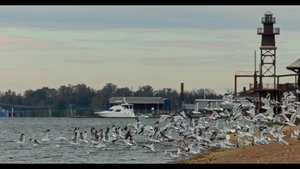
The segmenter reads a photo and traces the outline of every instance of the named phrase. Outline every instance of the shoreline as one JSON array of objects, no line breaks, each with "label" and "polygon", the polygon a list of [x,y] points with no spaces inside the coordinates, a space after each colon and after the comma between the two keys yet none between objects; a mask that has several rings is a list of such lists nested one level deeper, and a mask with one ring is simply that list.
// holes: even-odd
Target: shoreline
[{"label": "shoreline", "polygon": [[281,163],[285,164],[294,163],[300,163],[300,139],[291,139],[290,135],[293,129],[290,127],[285,130],[285,135],[284,139],[289,143],[289,146],[281,144],[277,142],[269,144],[263,145],[252,145],[234,148],[223,149],[219,148],[215,148],[208,151],[203,154],[196,155],[189,157],[186,159],[179,159],[174,161],[173,164],[213,164],[217,163],[222,164],[220,163],[243,164],[258,164],[262,163],[266,164],[271,163],[275,164],[276,163]]}]

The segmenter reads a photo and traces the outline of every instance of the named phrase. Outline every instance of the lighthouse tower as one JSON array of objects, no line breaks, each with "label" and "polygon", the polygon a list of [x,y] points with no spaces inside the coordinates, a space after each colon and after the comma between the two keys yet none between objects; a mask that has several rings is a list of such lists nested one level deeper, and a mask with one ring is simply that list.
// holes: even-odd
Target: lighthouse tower
[{"label": "lighthouse tower", "polygon": [[[261,35],[260,56],[259,66],[258,66],[260,70],[256,71],[256,51],[255,54],[254,74],[242,74],[236,73],[234,77],[234,95],[248,96],[253,98],[258,113],[260,110],[262,104],[260,103],[261,97],[265,97],[270,94],[271,99],[280,102],[284,92],[288,92],[299,93],[299,101],[300,99],[300,79],[300,59],[288,66],[286,68],[293,71],[297,74],[284,74],[280,75],[276,74],[276,51],[277,49],[275,41],[275,36],[280,34],[280,28],[274,28],[274,24],[276,23],[276,19],[270,11],[267,11],[261,19],[261,23],[263,24],[263,28],[257,28],[257,34]],[[246,90],[246,87],[244,87],[242,92],[237,93],[237,78],[241,77],[249,77],[253,78],[253,84],[249,84],[249,90]],[[280,83],[282,77],[295,77],[287,83]],[[281,107],[278,105],[274,106],[276,114],[281,111]]]},{"label": "lighthouse tower", "polygon": [[[263,28],[257,28],[257,34],[262,36],[261,40],[260,53],[259,77],[259,81],[258,88],[260,89],[267,88],[271,88],[276,89],[276,50],[277,48],[275,42],[275,35],[279,35],[281,29],[277,28],[273,28],[274,23],[275,25],[276,19],[270,11],[266,12],[264,17],[262,17],[261,23],[263,24]],[[265,78],[273,78],[273,84],[263,83],[263,79],[267,79]]]}]

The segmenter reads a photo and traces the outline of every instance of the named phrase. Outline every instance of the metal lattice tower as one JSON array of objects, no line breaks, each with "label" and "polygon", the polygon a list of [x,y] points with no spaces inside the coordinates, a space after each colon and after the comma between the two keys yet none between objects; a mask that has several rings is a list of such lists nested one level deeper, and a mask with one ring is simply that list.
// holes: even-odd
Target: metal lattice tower
[{"label": "metal lattice tower", "polygon": [[261,21],[263,25],[263,28],[257,28],[257,33],[258,35],[262,35],[261,46],[260,48],[261,52],[260,62],[259,69],[259,84],[258,88],[262,89],[263,87],[264,89],[263,81],[263,77],[275,78],[274,79],[274,84],[272,85],[275,90],[276,86],[276,50],[277,48],[275,42],[275,35],[279,35],[280,31],[280,29],[278,28],[274,28],[273,26],[276,21],[276,19],[271,12],[267,11]]}]

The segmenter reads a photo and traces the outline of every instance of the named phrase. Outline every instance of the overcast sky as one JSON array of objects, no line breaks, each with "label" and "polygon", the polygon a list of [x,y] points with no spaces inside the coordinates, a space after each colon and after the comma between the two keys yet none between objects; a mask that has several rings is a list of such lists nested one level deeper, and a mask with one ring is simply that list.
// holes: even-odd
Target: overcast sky
[{"label": "overcast sky", "polygon": [[[238,71],[254,71],[254,51],[260,52],[261,35],[257,35],[257,28],[262,26],[261,19],[266,11],[271,11],[276,19],[275,27],[280,27],[280,35],[276,35],[277,55],[277,74],[294,73],[286,69],[286,66],[297,60],[300,54],[300,6],[177,6],[0,6],[0,91],[4,92],[10,89],[22,94],[26,90],[31,89],[35,90],[44,86],[57,89],[62,85],[75,85],[83,83],[95,89],[102,89],[107,82],[115,83],[119,87],[128,87],[136,91],[139,86],[150,85],[155,89],[170,88],[180,91],[180,83],[184,82],[186,90],[205,88],[210,88],[221,94],[234,87],[234,74]],[[253,80],[248,78],[242,78],[238,85],[240,91],[244,85],[248,87]]]}]

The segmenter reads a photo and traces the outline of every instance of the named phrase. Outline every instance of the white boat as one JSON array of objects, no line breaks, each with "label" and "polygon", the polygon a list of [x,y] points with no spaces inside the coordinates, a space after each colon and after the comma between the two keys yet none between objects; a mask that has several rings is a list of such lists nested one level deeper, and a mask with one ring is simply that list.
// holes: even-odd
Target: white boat
[{"label": "white boat", "polygon": [[100,117],[126,117],[131,118],[135,117],[134,109],[133,108],[133,104],[130,104],[126,102],[125,98],[124,98],[122,103],[121,104],[110,107],[109,109],[105,111],[96,112],[94,113]]}]

